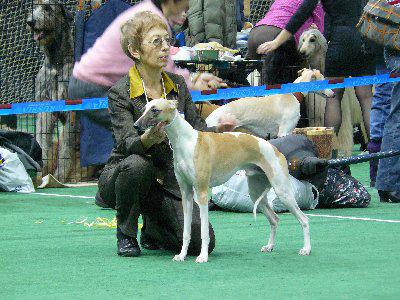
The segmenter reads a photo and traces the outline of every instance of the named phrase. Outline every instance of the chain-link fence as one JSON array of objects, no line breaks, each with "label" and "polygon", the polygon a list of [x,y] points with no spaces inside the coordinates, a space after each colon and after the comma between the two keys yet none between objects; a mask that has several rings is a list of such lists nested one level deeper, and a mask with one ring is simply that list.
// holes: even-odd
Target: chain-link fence
[{"label": "chain-link fence", "polygon": [[[9,103],[34,101],[35,88],[34,81],[36,75],[43,62],[44,56],[37,45],[33,38],[33,34],[28,30],[26,20],[33,11],[33,7],[37,0],[2,0],[0,6],[0,87],[0,104]],[[99,6],[98,2],[78,0],[64,0],[60,1],[71,13],[75,14],[78,5],[86,11],[86,18],[95,9]],[[129,0],[125,1],[133,4],[139,2],[138,0]],[[103,0],[101,5],[108,1]]]},{"label": "chain-link fence", "polygon": [[268,11],[274,0],[253,0],[251,1],[250,2],[250,10],[249,21],[253,24],[255,24],[263,18]]}]

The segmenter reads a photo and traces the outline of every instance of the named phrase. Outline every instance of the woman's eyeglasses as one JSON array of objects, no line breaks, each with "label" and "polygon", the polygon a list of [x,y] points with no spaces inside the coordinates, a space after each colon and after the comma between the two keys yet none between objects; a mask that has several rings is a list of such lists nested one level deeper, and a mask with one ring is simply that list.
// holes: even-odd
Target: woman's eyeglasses
[{"label": "woman's eyeglasses", "polygon": [[173,40],[169,37],[157,37],[155,38],[149,42],[147,43],[155,47],[161,47],[164,41],[168,46],[171,46],[173,44]]}]

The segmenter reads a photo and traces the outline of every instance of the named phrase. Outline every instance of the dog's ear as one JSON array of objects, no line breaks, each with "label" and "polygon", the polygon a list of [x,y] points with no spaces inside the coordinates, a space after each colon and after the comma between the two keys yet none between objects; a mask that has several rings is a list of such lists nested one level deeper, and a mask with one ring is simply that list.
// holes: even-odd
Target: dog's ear
[{"label": "dog's ear", "polygon": [[172,109],[177,109],[178,107],[178,101],[176,100],[169,100],[169,105],[171,106],[168,106]]},{"label": "dog's ear", "polygon": [[304,71],[309,70],[306,68],[304,68],[302,69],[297,72],[298,76],[301,76],[302,75]]}]

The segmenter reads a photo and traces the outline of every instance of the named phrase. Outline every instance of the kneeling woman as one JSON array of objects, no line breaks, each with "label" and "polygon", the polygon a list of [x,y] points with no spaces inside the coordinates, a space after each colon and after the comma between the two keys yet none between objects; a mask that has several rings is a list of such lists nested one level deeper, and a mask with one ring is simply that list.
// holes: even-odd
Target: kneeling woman
[{"label": "kneeling woman", "polygon": [[[116,142],[110,158],[99,179],[99,195],[107,205],[116,208],[118,256],[139,256],[141,251],[137,242],[138,218],[141,213],[144,224],[141,236],[141,246],[150,249],[156,249],[160,247],[176,251],[180,250],[182,241],[181,232],[182,222],[171,224],[170,211],[176,209],[176,215],[182,215],[181,203],[177,206],[163,203],[166,197],[177,199],[181,198],[179,188],[174,175],[172,151],[169,146],[162,128],[158,125],[149,131],[139,133],[134,127],[134,123],[141,115],[147,102],[159,98],[173,99],[178,100],[178,108],[188,122],[197,130],[216,131],[216,128],[206,128],[205,122],[200,118],[190,96],[183,77],[163,71],[169,57],[170,37],[167,26],[160,17],[150,12],[140,12],[121,26],[121,44],[124,51],[135,63],[127,75],[109,90],[109,108],[113,132]],[[191,253],[195,255],[200,252],[200,226],[195,224],[192,228]],[[210,253],[215,245],[214,236],[210,225]]]}]

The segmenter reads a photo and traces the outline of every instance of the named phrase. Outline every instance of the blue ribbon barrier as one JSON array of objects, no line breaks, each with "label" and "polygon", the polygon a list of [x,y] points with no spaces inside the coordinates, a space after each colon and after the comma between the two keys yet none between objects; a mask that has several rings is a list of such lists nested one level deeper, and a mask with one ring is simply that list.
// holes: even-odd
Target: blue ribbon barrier
[{"label": "blue ribbon barrier", "polygon": [[[249,97],[257,97],[278,94],[285,94],[297,92],[309,92],[327,89],[352,87],[373,84],[379,84],[389,82],[396,82],[400,81],[400,73],[388,73],[388,74],[369,76],[346,78],[342,78],[334,80],[327,80],[299,83],[292,83],[262,86],[248,87],[230,88],[207,91],[191,91],[192,102],[200,102],[231,99]],[[30,102],[3,104],[0,105],[0,115],[28,114],[45,113],[61,111],[75,111],[93,109],[99,109],[108,108],[108,98],[90,98],[88,99],[66,100],[60,100],[37,102]]]}]

